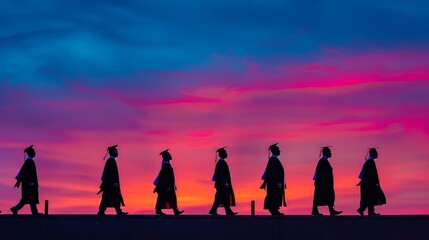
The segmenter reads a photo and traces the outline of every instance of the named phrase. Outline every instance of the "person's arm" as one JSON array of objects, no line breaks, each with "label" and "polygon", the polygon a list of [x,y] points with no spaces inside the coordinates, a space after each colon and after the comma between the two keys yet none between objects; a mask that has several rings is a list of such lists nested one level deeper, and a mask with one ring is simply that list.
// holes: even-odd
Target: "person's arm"
[{"label": "person's arm", "polygon": [[105,166],[103,173],[103,180],[102,178],[103,184],[102,182],[103,186],[105,186],[110,187],[114,185],[115,181],[114,180],[114,162],[113,164],[112,160],[108,159]]},{"label": "person's arm", "polygon": [[316,184],[320,186],[328,186],[330,181],[329,178],[329,166],[324,161],[320,161],[318,164],[317,169],[317,175]]},{"label": "person's arm", "polygon": [[371,186],[375,186],[379,185],[378,174],[376,168],[375,163],[376,162],[372,161],[368,163],[368,184]]},{"label": "person's arm", "polygon": [[34,161],[30,162],[29,169],[29,186],[34,187],[38,187],[37,181],[38,183],[37,176],[36,167],[34,162],[32,162]]},{"label": "person's arm", "polygon": [[282,189],[285,187],[284,174],[283,168],[280,162],[281,161],[277,159],[276,168],[277,187],[277,188]]},{"label": "person's arm", "polygon": [[15,178],[17,180],[15,185],[14,186],[15,188],[19,188],[20,185],[22,181],[23,177],[23,176],[25,173],[25,168],[26,164],[24,163],[20,170]]},{"label": "person's arm", "polygon": [[227,188],[229,187],[227,172],[227,168],[226,163],[220,163],[223,164],[219,166],[219,180],[220,180],[219,184]]}]

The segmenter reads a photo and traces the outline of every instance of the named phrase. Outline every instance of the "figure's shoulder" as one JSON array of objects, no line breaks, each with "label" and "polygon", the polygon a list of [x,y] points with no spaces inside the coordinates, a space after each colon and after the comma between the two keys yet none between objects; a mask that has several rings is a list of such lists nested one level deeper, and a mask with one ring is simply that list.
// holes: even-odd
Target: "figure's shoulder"
[{"label": "figure's shoulder", "polygon": [[269,159],[269,162],[275,162],[280,160],[276,157],[274,155],[273,157],[272,155]]},{"label": "figure's shoulder", "polygon": [[320,158],[319,162],[318,160],[318,165],[316,166],[324,168],[329,168],[331,166],[329,162],[329,161],[324,158]]},{"label": "figure's shoulder", "polygon": [[365,161],[365,164],[363,164],[369,167],[371,167],[375,166],[375,161],[372,159],[370,160]]},{"label": "figure's shoulder", "polygon": [[108,158],[106,161],[106,165],[111,165],[116,163],[116,160],[113,158]]},{"label": "figure's shoulder", "polygon": [[172,168],[171,163],[169,162],[163,162],[162,165],[162,169],[168,169]]},{"label": "figure's shoulder", "polygon": [[34,161],[27,159],[26,159],[23,165],[24,166],[30,166],[35,165],[34,162]]},{"label": "figure's shoulder", "polygon": [[220,166],[224,165],[228,165],[227,164],[225,160],[218,160],[216,164],[216,165],[220,165]]}]

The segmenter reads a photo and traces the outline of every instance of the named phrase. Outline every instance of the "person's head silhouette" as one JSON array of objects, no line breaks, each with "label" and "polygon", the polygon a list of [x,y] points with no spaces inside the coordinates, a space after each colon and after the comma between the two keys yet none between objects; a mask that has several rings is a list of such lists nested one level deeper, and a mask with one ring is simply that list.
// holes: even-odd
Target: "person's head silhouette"
[{"label": "person's head silhouette", "polygon": [[332,153],[331,152],[330,147],[323,147],[322,150],[323,157],[324,156],[328,158],[332,157]]},{"label": "person's head silhouette", "polygon": [[220,158],[224,159],[228,157],[227,151],[224,149],[227,147],[223,147],[216,150],[218,151],[216,151],[218,154]]},{"label": "person's head silhouette", "polygon": [[32,145],[28,147],[24,150],[24,154],[25,152],[29,157],[34,158],[36,155],[36,153],[33,147],[33,145]]},{"label": "person's head silhouette", "polygon": [[172,157],[170,153],[169,154],[169,149],[163,151],[159,154],[162,156],[163,160],[164,161],[168,161],[172,160]]},{"label": "person's head silhouette", "polygon": [[280,150],[278,146],[277,147],[278,143],[276,143],[274,144],[269,147],[269,149],[274,156],[279,156],[280,154]]},{"label": "person's head silhouette", "polygon": [[108,152],[110,156],[115,158],[118,157],[119,154],[117,148],[118,145],[116,145],[108,147]]},{"label": "person's head silhouette", "polygon": [[371,148],[369,151],[369,156],[374,159],[378,158],[378,153],[376,149],[377,148]]}]

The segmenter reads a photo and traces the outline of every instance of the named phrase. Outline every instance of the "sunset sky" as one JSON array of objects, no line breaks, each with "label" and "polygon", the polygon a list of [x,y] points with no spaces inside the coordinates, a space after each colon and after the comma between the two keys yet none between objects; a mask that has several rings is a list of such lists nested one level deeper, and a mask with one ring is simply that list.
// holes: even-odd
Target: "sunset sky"
[{"label": "sunset sky", "polygon": [[[117,159],[126,206],[123,210],[135,214],[153,214],[156,198],[152,184],[161,166],[160,152],[170,147],[177,181],[179,207],[185,210],[185,214],[207,214],[213,201],[215,190],[211,179],[215,165],[215,149],[227,145],[228,159],[238,206],[233,209],[241,214],[250,214],[250,200],[256,200],[257,214],[268,214],[262,208],[265,192],[259,188],[268,157],[268,145],[278,142],[282,152],[280,158],[286,173],[288,207],[280,210],[286,214],[310,214],[314,188],[312,177],[318,160],[320,146],[332,145],[336,195],[336,208],[354,216],[359,205],[358,177],[368,147],[380,147],[377,163],[381,184],[387,198],[387,205],[375,209],[383,214],[429,214],[429,30],[429,3],[422,1],[363,0],[353,3],[342,1],[253,1],[222,0],[212,1],[68,0],[0,1],[0,210],[5,213],[20,200],[20,190],[13,189],[16,175],[24,160],[23,149],[33,143],[37,152],[36,162],[40,186],[40,200],[50,199],[50,214],[96,214],[101,197],[97,193],[104,164],[103,157],[108,146],[118,144],[119,155]],[[25,207],[21,213],[29,213],[29,207]],[[320,208],[325,215],[328,209]]]}]

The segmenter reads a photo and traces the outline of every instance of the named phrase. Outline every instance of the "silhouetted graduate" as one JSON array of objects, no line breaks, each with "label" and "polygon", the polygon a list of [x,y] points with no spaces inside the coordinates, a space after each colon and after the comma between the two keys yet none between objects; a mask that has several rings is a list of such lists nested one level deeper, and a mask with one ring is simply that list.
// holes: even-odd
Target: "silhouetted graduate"
[{"label": "silhouetted graduate", "polygon": [[173,159],[168,149],[159,154],[163,157],[161,169],[154,183],[156,187],[155,186],[154,192],[158,192],[158,196],[155,209],[156,209],[156,214],[161,215],[166,215],[162,211],[162,209],[173,209],[175,215],[181,215],[184,211],[178,209],[177,204],[176,190],[177,190],[175,182],[174,172],[170,162]]},{"label": "silhouetted graduate", "polygon": [[358,185],[360,186],[360,195],[361,193],[360,208],[356,211],[362,216],[364,215],[364,211],[368,208],[368,215],[380,215],[379,213],[375,213],[374,206],[386,204],[386,199],[384,194],[380,186],[378,174],[376,166],[375,161],[378,157],[378,153],[375,147],[369,150],[369,156],[365,162],[359,176],[361,180]]},{"label": "silhouetted graduate", "polygon": [[39,204],[39,200],[38,187],[39,189],[36,167],[34,159],[36,153],[32,145],[24,150],[24,153],[28,155],[24,163],[19,172],[15,178],[17,181],[14,187],[18,188],[22,183],[21,189],[22,197],[18,204],[10,209],[12,211],[13,215],[17,215],[19,210],[26,204],[29,204],[31,209],[32,215],[39,215],[36,203]]},{"label": "silhouetted graduate", "polygon": [[280,150],[277,143],[270,146],[268,150],[271,151],[272,155],[269,159],[266,169],[262,177],[264,181],[260,189],[266,189],[267,194],[264,203],[264,209],[268,209],[272,215],[283,215],[283,213],[279,212],[279,209],[282,205],[286,207],[285,194],[285,190],[286,186],[285,179],[284,169],[278,157],[280,154]]},{"label": "silhouetted graduate", "polygon": [[113,145],[115,146],[108,147],[107,151],[110,156],[109,157],[106,162],[101,179],[102,181],[98,194],[102,192],[102,199],[99,208],[98,215],[104,215],[107,207],[114,207],[116,211],[117,215],[126,215],[129,213],[121,211],[121,205],[125,206],[123,198],[121,192],[119,176],[118,168],[116,162],[116,158],[119,156],[117,148],[118,145]]},{"label": "silhouetted graduate", "polygon": [[331,151],[329,147],[323,147],[321,152],[323,155],[318,162],[316,170],[313,179],[315,182],[315,190],[314,195],[312,215],[321,215],[318,210],[318,206],[328,206],[331,217],[332,216],[338,215],[342,213],[342,211],[336,211],[334,208],[335,197],[334,184],[333,170],[328,160],[332,155]]},{"label": "silhouetted graduate", "polygon": [[236,215],[237,213],[232,211],[231,206],[236,206],[234,193],[231,180],[229,168],[227,163],[225,160],[228,156],[227,152],[224,147],[216,150],[217,154],[218,152],[219,159],[217,162],[212,180],[216,182],[214,186],[216,189],[215,199],[212,207],[208,214],[214,215],[218,215],[217,210],[219,206],[224,206],[226,215]]}]

